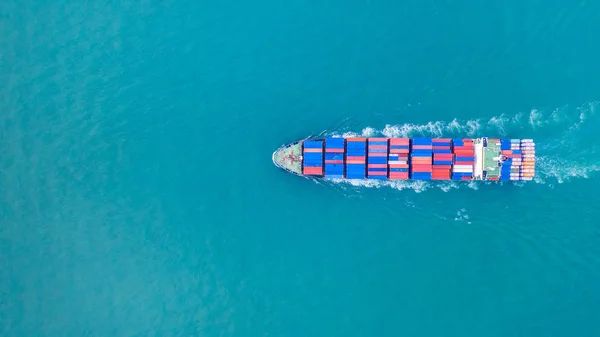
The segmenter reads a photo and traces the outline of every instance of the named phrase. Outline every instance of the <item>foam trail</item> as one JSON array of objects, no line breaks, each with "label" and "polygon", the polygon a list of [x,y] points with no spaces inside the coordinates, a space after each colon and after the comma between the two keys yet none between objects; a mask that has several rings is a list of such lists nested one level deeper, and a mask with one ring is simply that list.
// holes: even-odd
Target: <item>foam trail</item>
[{"label": "foam trail", "polygon": [[[537,172],[534,182],[544,184],[563,183],[574,178],[589,178],[600,170],[600,159],[597,155],[600,144],[593,142],[596,138],[595,134],[600,128],[600,122],[595,115],[600,101],[594,101],[578,107],[572,108],[568,106],[547,111],[533,109],[527,113],[519,113],[512,115],[503,114],[486,119],[439,121],[433,121],[423,124],[408,123],[395,125],[386,125],[382,130],[368,126],[360,132],[348,131],[341,134],[335,132],[327,133],[324,136],[349,137],[437,137],[482,137],[535,138],[537,143]],[[400,190],[410,189],[418,193],[433,188],[447,192],[456,188],[467,187],[475,190],[484,184],[511,184],[515,186],[527,186],[522,182],[493,182],[427,181],[332,180],[338,184],[346,184],[356,187],[366,187],[373,188],[388,187]],[[585,137],[588,132],[589,138]]]}]

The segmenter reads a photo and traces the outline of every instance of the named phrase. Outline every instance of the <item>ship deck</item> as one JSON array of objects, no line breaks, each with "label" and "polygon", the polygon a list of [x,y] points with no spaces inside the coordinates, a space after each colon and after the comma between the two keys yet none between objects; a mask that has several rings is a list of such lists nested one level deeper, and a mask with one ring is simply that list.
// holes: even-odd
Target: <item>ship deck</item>
[{"label": "ship deck", "polygon": [[297,175],[302,175],[302,142],[297,142],[295,143],[283,146],[276,151],[273,155],[273,161],[277,166]]},{"label": "ship deck", "polygon": [[500,177],[500,168],[498,165],[498,159],[500,155],[500,146],[494,142],[488,141],[487,143],[487,147],[484,148],[484,166],[483,168],[486,172],[486,177]]}]

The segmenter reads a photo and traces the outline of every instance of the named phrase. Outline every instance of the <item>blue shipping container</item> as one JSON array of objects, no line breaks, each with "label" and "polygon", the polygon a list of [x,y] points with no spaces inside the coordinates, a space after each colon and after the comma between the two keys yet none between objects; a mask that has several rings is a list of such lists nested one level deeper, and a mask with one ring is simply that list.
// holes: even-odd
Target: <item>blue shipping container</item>
[{"label": "blue shipping container", "polygon": [[372,164],[387,164],[387,158],[385,157],[369,157],[368,160],[369,163]]},{"label": "blue shipping container", "polygon": [[435,165],[452,165],[452,161],[441,161],[437,160],[439,161],[434,160],[433,163]]},{"label": "blue shipping container", "polygon": [[413,144],[418,145],[427,145],[432,144],[432,138],[413,138],[412,141]]},{"label": "blue shipping container", "polygon": [[318,141],[304,141],[304,147],[307,148],[322,148],[322,142]]},{"label": "blue shipping container", "polygon": [[339,147],[341,145],[342,148],[346,140],[343,138],[326,138],[325,140],[325,144],[332,147],[337,146]]}]

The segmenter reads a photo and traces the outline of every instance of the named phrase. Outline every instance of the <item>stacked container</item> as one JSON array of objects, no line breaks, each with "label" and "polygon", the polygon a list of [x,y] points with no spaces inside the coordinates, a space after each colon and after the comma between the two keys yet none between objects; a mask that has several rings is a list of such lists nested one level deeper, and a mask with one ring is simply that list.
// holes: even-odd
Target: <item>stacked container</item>
[{"label": "stacked container", "polygon": [[306,175],[323,176],[323,140],[307,140],[303,142],[303,174]]},{"label": "stacked container", "polygon": [[390,138],[389,141],[389,152],[388,156],[389,176],[389,180],[406,180],[409,178],[409,174],[408,155],[410,151],[410,142],[408,138]]},{"label": "stacked container", "polygon": [[366,163],[366,138],[346,138],[346,179],[365,179]]},{"label": "stacked container", "polygon": [[388,143],[387,138],[369,138],[368,141],[367,178],[370,179],[379,179],[383,180],[387,179],[388,162]]},{"label": "stacked container", "polygon": [[520,142],[522,154],[522,164],[520,174],[520,180],[532,180],[535,175],[535,144],[532,139],[524,139]]},{"label": "stacked container", "polygon": [[447,138],[438,138],[432,140],[433,155],[433,159],[432,180],[450,180],[453,156],[451,149],[451,139]]},{"label": "stacked container", "polygon": [[502,156],[506,158],[502,163],[500,175],[500,180],[519,180],[519,175],[522,157],[520,146],[520,140],[516,139],[502,139],[498,141],[500,142],[501,152]]},{"label": "stacked container", "polygon": [[416,180],[432,180],[432,138],[412,138],[411,158],[410,156],[411,164],[411,179]]},{"label": "stacked container", "polygon": [[325,138],[325,178],[335,179],[339,179],[343,178],[344,168],[344,138]]},{"label": "stacked container", "polygon": [[474,160],[474,144],[472,139],[453,139],[453,148],[454,160],[452,170],[452,180],[471,180],[473,176]]}]

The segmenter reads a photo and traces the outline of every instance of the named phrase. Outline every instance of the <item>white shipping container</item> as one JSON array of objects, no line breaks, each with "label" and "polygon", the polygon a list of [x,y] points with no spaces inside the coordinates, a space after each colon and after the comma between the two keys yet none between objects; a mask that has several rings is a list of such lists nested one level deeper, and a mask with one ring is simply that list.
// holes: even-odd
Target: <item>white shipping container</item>
[{"label": "white shipping container", "polygon": [[468,168],[473,169],[473,165],[456,165],[456,164],[452,167],[457,168]]},{"label": "white shipping container", "polygon": [[464,173],[471,173],[473,172],[472,169],[462,168],[458,168],[453,169],[453,172]]}]

